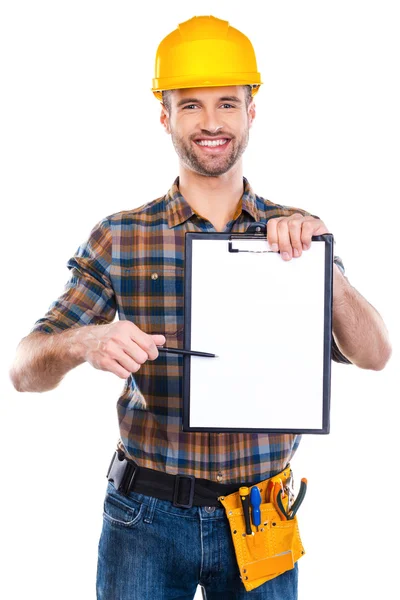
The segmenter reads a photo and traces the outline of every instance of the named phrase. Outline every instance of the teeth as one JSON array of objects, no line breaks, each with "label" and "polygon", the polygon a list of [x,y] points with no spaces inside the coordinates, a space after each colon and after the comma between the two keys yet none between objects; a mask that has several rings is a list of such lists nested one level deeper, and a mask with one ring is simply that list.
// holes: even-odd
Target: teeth
[{"label": "teeth", "polygon": [[219,140],[202,140],[196,141],[197,144],[203,146],[214,146],[223,145],[229,141],[225,139],[221,139]]}]

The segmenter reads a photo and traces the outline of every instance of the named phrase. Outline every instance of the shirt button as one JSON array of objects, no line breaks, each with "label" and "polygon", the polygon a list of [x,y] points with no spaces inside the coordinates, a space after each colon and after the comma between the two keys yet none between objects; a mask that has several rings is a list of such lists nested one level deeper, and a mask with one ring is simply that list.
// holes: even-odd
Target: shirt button
[{"label": "shirt button", "polygon": [[216,478],[218,482],[221,482],[223,478],[223,476],[221,472],[218,472],[217,476]]},{"label": "shirt button", "polygon": [[158,275],[155,271],[155,273],[152,273],[151,276],[152,280],[154,280],[158,279]]},{"label": "shirt button", "polygon": [[206,512],[209,513],[213,513],[215,510],[215,506],[206,506],[205,509]]}]

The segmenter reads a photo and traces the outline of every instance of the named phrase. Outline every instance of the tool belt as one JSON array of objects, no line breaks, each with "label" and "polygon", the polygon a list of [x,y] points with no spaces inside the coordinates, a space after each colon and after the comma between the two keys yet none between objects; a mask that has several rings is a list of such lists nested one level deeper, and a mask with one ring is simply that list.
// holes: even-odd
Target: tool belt
[{"label": "tool belt", "polygon": [[266,582],[293,568],[296,561],[305,553],[300,536],[296,513],[304,497],[306,488],[306,480],[302,480],[301,489],[297,498],[294,502],[292,486],[293,479],[289,464],[284,471],[273,477],[255,484],[260,493],[259,500],[259,525],[255,527],[253,516],[250,521],[249,503],[243,502],[247,495],[251,495],[251,489],[241,487],[240,491],[219,498],[225,509],[229,523],[241,579],[247,591],[251,591]]},{"label": "tool belt", "polygon": [[[251,591],[271,579],[294,567],[294,563],[305,553],[300,537],[296,515],[297,509],[304,496],[304,487],[302,497],[293,502],[292,476],[289,464],[281,473],[255,484],[223,484],[187,475],[174,475],[138,466],[134,461],[126,458],[122,450],[118,449],[113,456],[107,474],[108,479],[120,493],[127,495],[132,491],[172,502],[173,506],[184,508],[195,506],[223,506],[228,519],[241,579],[246,590]],[[259,526],[255,525],[253,505],[250,513],[249,504],[242,500],[247,496],[253,495],[251,490],[257,487],[259,491]]]}]

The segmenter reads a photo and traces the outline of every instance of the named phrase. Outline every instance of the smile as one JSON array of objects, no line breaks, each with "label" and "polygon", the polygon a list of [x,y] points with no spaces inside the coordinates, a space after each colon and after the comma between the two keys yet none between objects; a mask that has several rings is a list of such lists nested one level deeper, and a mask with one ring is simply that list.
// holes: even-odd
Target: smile
[{"label": "smile", "polygon": [[225,145],[230,140],[226,139],[219,139],[217,140],[196,140],[195,143],[199,145],[204,146],[212,147]]}]

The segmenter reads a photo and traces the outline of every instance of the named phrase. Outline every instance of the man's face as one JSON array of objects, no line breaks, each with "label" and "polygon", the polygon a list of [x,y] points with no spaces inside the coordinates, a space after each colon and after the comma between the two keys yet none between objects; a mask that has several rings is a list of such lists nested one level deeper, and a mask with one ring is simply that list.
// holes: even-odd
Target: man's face
[{"label": "man's face", "polygon": [[246,109],[244,86],[227,86],[211,88],[197,88],[174,90],[170,93],[171,110],[169,114],[164,107],[160,119],[167,132],[171,134],[173,144],[178,155],[183,164],[189,169],[205,176],[218,176],[227,172],[235,165],[242,155],[247,145],[249,137],[249,129],[255,116],[255,107],[253,101]]}]

